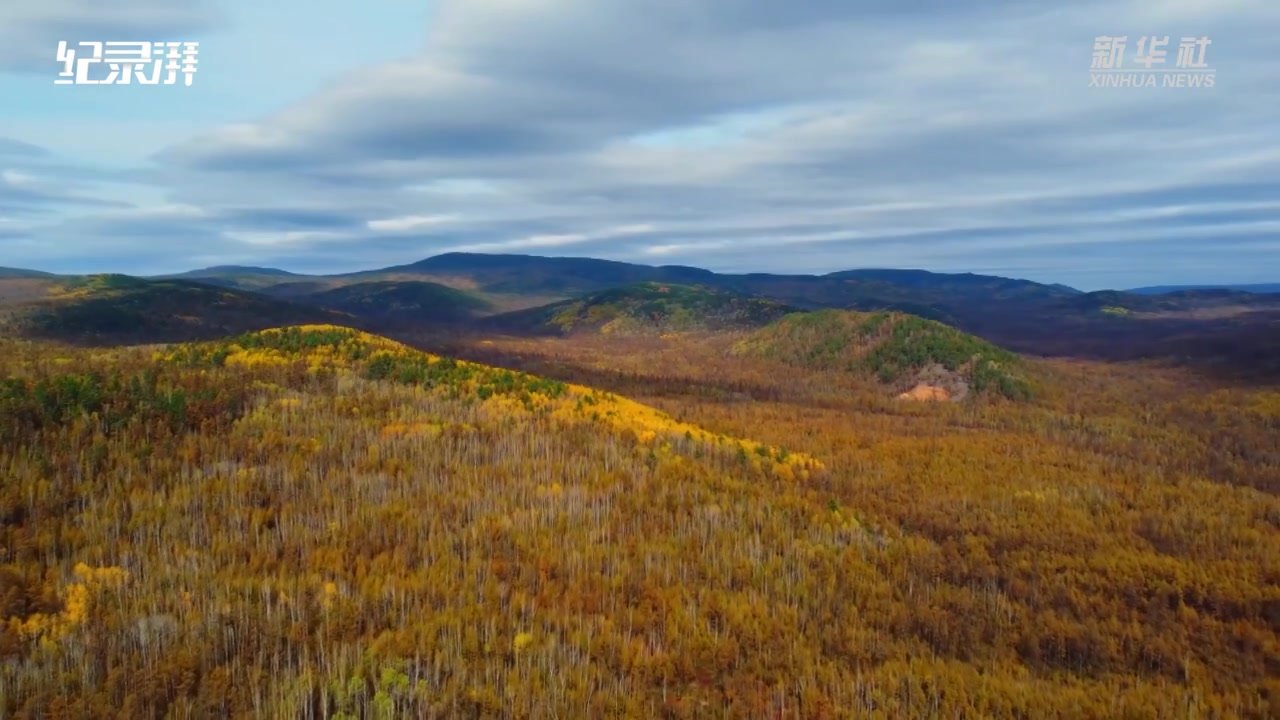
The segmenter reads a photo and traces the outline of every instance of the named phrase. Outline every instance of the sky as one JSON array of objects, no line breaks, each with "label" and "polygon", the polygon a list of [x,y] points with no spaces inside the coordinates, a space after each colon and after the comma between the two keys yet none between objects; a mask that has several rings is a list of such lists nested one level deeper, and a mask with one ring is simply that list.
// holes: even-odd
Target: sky
[{"label": "sky", "polygon": [[[793,0],[383,0],[367,3],[327,0],[0,0],[0,265],[67,272],[165,273],[223,264],[263,265],[301,272],[343,272],[402,264],[451,250],[598,257],[650,264],[692,265],[725,272],[823,273],[867,266],[997,274],[1096,289],[1158,284],[1280,282],[1280,4],[1272,0]],[[198,40],[199,64],[191,86],[56,85],[58,41]],[[1094,41],[1101,35],[1128,37],[1129,65],[1139,36],[1170,37],[1165,66],[1172,69],[1180,37],[1208,37],[1204,59],[1215,72],[1214,87],[1089,87]]]}]

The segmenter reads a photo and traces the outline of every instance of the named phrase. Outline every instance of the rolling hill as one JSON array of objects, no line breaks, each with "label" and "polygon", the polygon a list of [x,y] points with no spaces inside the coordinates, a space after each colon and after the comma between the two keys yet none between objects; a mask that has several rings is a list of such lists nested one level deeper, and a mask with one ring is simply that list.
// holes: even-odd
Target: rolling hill
[{"label": "rolling hill", "polygon": [[336,315],[323,310],[301,306],[252,293],[182,280],[150,280],[121,275],[93,275],[48,283],[38,291],[16,299],[0,310],[4,314],[3,325],[13,334],[33,338],[54,339],[74,344],[113,344],[166,342],[217,337],[281,324],[334,319]]},{"label": "rolling hill", "polygon": [[585,331],[609,334],[661,333],[738,329],[760,327],[794,310],[775,301],[708,287],[656,282],[646,282],[596,293],[585,297],[489,318],[483,326],[507,331],[540,334],[566,334]]},{"label": "rolling hill", "polygon": [[247,266],[214,266],[175,274],[159,276],[151,279],[172,280],[191,280],[235,289],[259,291],[272,286],[284,283],[302,281],[309,277],[274,268]]},{"label": "rolling hill", "polygon": [[1065,315],[1075,312],[1088,314],[1101,313],[1115,317],[1225,317],[1252,312],[1280,311],[1280,294],[1268,294],[1221,288],[1186,289],[1156,294],[1136,294],[1131,292],[1101,291],[1080,294],[1064,300],[1056,305]]},{"label": "rolling hill", "polygon": [[45,272],[18,268],[0,267],[0,279],[25,278],[48,278],[55,277],[54,274]]},{"label": "rolling hill", "polygon": [[844,371],[869,375],[914,399],[962,399],[972,393],[1000,395],[1012,399],[1026,399],[1032,395],[1032,384],[1027,380],[1025,362],[1012,353],[941,323],[897,312],[864,313],[851,311],[824,310],[787,315],[742,341],[733,349],[736,354],[770,359],[809,369]]},{"label": "rolling hill", "polygon": [[486,313],[490,310],[490,303],[476,295],[435,283],[419,281],[375,281],[350,284],[297,296],[297,302],[318,306],[350,314],[367,320],[411,325],[421,323],[455,322],[470,319]]}]

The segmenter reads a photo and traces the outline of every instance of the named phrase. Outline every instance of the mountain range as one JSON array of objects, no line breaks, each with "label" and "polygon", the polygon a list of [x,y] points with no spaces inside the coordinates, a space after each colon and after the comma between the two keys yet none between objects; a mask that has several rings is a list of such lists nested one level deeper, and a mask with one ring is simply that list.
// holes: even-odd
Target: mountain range
[{"label": "mountain range", "polygon": [[713,329],[775,319],[786,312],[825,309],[902,312],[941,322],[1021,353],[1113,359],[1164,358],[1263,377],[1280,374],[1280,293],[1268,292],[1272,285],[1213,288],[1195,286],[1085,292],[1063,285],[968,273],[953,274],[904,269],[854,269],[820,275],[719,273],[688,266],[653,266],[598,259],[499,254],[450,253],[403,265],[335,275],[305,275],[267,267],[219,266],[159,277],[73,276],[0,268],[0,320],[18,332],[78,341],[170,341],[213,337],[231,331],[249,331],[285,321],[335,321],[378,330],[533,333],[580,331],[585,327],[679,330]]}]

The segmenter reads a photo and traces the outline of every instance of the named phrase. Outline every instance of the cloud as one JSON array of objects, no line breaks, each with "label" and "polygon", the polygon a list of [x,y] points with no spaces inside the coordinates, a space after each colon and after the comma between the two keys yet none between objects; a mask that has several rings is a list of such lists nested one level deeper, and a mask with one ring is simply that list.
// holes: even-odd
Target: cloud
[{"label": "cloud", "polygon": [[350,239],[348,234],[320,231],[251,232],[229,231],[223,234],[227,239],[250,246],[290,246],[303,245],[309,247],[318,242]]},{"label": "cloud", "polygon": [[48,151],[42,148],[32,144],[8,138],[0,137],[0,158],[7,157],[18,157],[27,158],[40,157],[46,155]]},{"label": "cloud", "polygon": [[447,215],[410,215],[399,217],[373,220],[367,221],[367,227],[371,230],[378,232],[402,232],[417,231],[435,227],[452,222],[457,218]]},{"label": "cloud", "polygon": [[59,42],[149,40],[187,40],[195,33],[205,32],[218,26],[222,19],[212,0],[78,0],[8,0],[0,6],[0,70],[56,73],[56,50]]},{"label": "cloud", "polygon": [[[208,252],[262,261],[266,256],[298,266],[350,269],[341,263],[403,262],[444,250],[572,252],[643,261],[671,261],[726,270],[825,271],[869,265],[912,265],[952,271],[988,267],[1058,268],[1043,279],[1088,283],[1108,261],[1148,254],[1152,267],[1173,277],[1251,272],[1259,265],[1244,237],[1265,231],[1275,212],[1267,203],[1280,185],[1280,149],[1274,137],[1280,64],[1271,44],[1280,9],[1268,2],[1087,3],[815,0],[803,3],[762,3],[755,0],[653,0],[441,0],[417,54],[336,77],[326,88],[262,118],[247,118],[200,133],[159,153],[146,181],[167,190],[166,202],[200,208],[205,215],[168,228],[209,231]],[[1098,90],[1086,86],[1093,37],[1100,33],[1211,34],[1219,84],[1213,90]],[[1207,252],[1218,237],[1233,238],[1222,253]]]},{"label": "cloud", "polygon": [[73,207],[106,208],[127,207],[127,203],[101,198],[85,190],[84,183],[70,183],[55,179],[47,179],[23,170],[8,168],[0,171],[0,214],[13,215],[26,215],[50,213],[62,208]]},{"label": "cloud", "polygon": [[551,248],[557,248],[574,245],[579,245],[593,238],[586,235],[577,233],[566,233],[562,234],[547,234],[535,235],[503,241],[458,245],[447,250],[458,252],[496,252],[529,251]]}]

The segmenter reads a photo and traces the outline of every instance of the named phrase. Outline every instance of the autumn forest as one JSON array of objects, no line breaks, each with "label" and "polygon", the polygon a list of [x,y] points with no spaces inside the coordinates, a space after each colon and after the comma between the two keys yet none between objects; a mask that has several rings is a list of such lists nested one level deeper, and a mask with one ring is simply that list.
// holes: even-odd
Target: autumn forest
[{"label": "autumn forest", "polygon": [[0,553],[0,716],[19,718],[775,717],[1268,718],[1280,710],[1280,453],[1280,391],[1207,385],[1180,371],[1137,366],[1042,361],[1026,373],[1038,394],[1031,402],[987,394],[962,403],[906,403],[846,373],[742,356],[740,333],[484,339],[417,338],[472,361],[430,354],[377,336],[334,326],[301,326],[190,344],[88,349],[17,340],[5,341],[0,388]]}]

